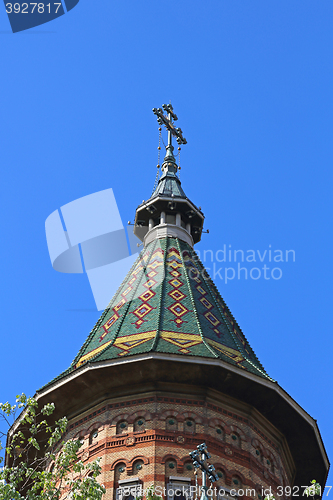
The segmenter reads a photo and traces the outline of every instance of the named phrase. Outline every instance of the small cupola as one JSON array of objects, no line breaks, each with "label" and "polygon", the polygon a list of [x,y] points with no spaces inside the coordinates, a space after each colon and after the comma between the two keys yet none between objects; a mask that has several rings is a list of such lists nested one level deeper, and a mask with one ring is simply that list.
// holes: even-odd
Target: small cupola
[{"label": "small cupola", "polygon": [[196,207],[186,196],[177,173],[178,167],[173,152],[172,137],[175,137],[178,145],[188,143],[182,134],[182,129],[174,127],[174,122],[178,119],[171,104],[168,105],[164,104],[163,108],[153,108],[153,112],[157,116],[157,120],[160,125],[164,125],[168,131],[168,143],[166,147],[166,154],[161,168],[162,174],[152,195],[147,201],[143,201],[137,208],[134,226],[134,234],[143,242],[145,246],[156,238],[175,237],[187,242],[192,248],[195,243],[200,242],[203,226],[204,216],[200,208]]}]

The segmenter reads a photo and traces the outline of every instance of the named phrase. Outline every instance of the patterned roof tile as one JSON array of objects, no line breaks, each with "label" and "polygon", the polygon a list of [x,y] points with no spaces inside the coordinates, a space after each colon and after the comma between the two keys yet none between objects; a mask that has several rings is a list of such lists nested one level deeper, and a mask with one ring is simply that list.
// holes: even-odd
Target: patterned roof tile
[{"label": "patterned roof tile", "polygon": [[91,363],[151,352],[159,352],[187,356],[218,358],[239,368],[271,380],[265,371],[195,252],[188,244],[175,238],[155,239],[143,250],[113,298],[89,335],[69,369],[50,383],[59,379],[86,363]]}]

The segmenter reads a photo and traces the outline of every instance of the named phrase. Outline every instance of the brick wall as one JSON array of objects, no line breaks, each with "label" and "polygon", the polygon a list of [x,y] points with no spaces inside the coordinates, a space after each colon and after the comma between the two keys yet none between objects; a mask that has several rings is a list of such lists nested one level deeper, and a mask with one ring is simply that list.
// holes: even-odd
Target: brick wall
[{"label": "brick wall", "polygon": [[[82,459],[87,462],[101,456],[102,474],[99,479],[107,489],[105,500],[115,500],[119,480],[129,479],[135,477],[139,478],[144,489],[153,484],[164,488],[168,482],[170,476],[178,476],[190,478],[193,486],[195,476],[189,453],[199,444],[205,441],[212,456],[209,462],[214,465],[219,476],[219,481],[213,486],[245,490],[242,498],[261,498],[262,488],[272,488],[272,492],[276,492],[278,486],[285,486],[292,483],[292,464],[286,442],[274,427],[250,407],[217,394],[207,394],[204,398],[183,394],[179,397],[168,390],[164,395],[161,391],[148,393],[142,397],[126,397],[115,400],[110,399],[70,421],[66,439],[80,438],[83,443],[81,450]],[[255,494],[248,491],[254,488]]]}]

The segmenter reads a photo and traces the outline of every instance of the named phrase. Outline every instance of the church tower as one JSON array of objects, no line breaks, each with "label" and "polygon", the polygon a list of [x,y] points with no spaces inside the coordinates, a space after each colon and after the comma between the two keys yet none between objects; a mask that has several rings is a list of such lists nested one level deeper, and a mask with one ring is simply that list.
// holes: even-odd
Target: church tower
[{"label": "church tower", "polygon": [[200,207],[187,197],[178,177],[172,138],[185,145],[181,129],[175,127],[176,116],[170,104],[154,110],[160,125],[168,129],[168,143],[159,181],[151,197],[139,205],[136,211],[134,233],[143,243],[143,250],[81,348],[69,369],[38,391],[36,396],[42,402],[54,401],[59,416],[65,415],[70,419],[66,439],[81,438],[83,445],[81,451],[82,460],[90,461],[102,456],[102,474],[100,479],[107,489],[105,500],[124,500],[153,484],[166,489],[165,499],[176,500],[175,488],[183,487],[183,497],[195,498],[190,487],[195,485],[194,469],[189,453],[204,441],[207,445],[219,480],[214,484],[224,492],[213,496],[217,500],[224,498],[263,499],[263,489],[271,488],[276,497],[287,498],[291,488],[306,485],[314,478],[323,485],[326,479],[329,464],[316,422],[268,375],[192,247],[201,239],[204,217]]}]

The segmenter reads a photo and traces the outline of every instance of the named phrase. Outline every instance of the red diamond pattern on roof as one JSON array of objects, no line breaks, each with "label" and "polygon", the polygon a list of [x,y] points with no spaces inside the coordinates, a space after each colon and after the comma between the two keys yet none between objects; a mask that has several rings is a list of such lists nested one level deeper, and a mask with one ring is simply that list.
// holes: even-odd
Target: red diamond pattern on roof
[{"label": "red diamond pattern on roof", "polygon": [[139,306],[132,312],[138,319],[135,323],[131,324],[135,324],[136,328],[140,328],[145,321],[143,318],[154,309],[151,305],[146,302],[145,302]]},{"label": "red diamond pattern on roof", "polygon": [[187,323],[182,318],[186,313],[190,312],[189,309],[179,302],[174,302],[176,303],[168,307],[169,311],[176,316],[176,317],[177,318],[170,320],[175,322],[178,327],[180,327],[184,322]]},{"label": "red diamond pattern on roof", "polygon": [[169,281],[169,284],[173,286],[173,287],[177,287],[177,288],[183,285],[183,281],[182,283],[179,279],[176,278],[173,278],[173,279]]},{"label": "red diamond pattern on roof", "polygon": [[137,317],[141,319],[142,318],[152,310],[153,310],[153,307],[146,303],[143,303],[135,310],[133,312]]},{"label": "red diamond pattern on roof", "polygon": [[175,316],[180,317],[190,311],[185,307],[185,306],[178,302],[177,302],[171,306],[168,307],[169,311],[171,311]]},{"label": "red diamond pattern on roof", "polygon": [[178,301],[182,300],[182,299],[187,296],[184,293],[177,289],[175,289],[171,291],[167,294],[175,300]]},{"label": "red diamond pattern on roof", "polygon": [[149,300],[153,297],[155,296],[155,292],[153,290],[149,289],[139,296],[139,300],[140,299],[145,302]]},{"label": "red diamond pattern on roof", "polygon": [[147,267],[151,269],[155,269],[159,266],[164,264],[163,263],[156,260],[156,261],[153,262],[147,266]]},{"label": "red diamond pattern on roof", "polygon": [[[150,243],[140,256],[79,352],[69,370],[73,370],[87,362],[92,363],[116,358],[126,355],[134,355],[152,351],[185,355],[209,357],[218,357],[225,361],[263,377],[268,377],[236,322],[194,251],[189,245],[175,238],[163,238]],[[191,345],[184,343],[183,335],[197,335],[200,342]],[[142,348],[139,339],[138,332],[143,335]],[[178,332],[169,332],[167,336],[165,331],[173,328]]]},{"label": "red diamond pattern on roof", "polygon": [[150,279],[145,283],[142,285],[148,288],[150,288],[157,284],[157,282],[153,279],[152,278]]},{"label": "red diamond pattern on roof", "polygon": [[153,271],[151,271],[146,275],[150,278],[154,278],[158,273],[156,271],[152,270]]},{"label": "red diamond pattern on roof", "polygon": [[99,341],[101,342],[105,336],[108,332],[108,329],[116,322],[119,317],[119,315],[120,314],[116,313],[103,325],[102,329],[103,327],[104,332],[100,337]]},{"label": "red diamond pattern on roof", "polygon": [[175,270],[176,270],[180,267],[182,267],[182,264],[179,262],[175,260],[171,260],[173,261],[167,263],[167,265],[171,267]]}]

